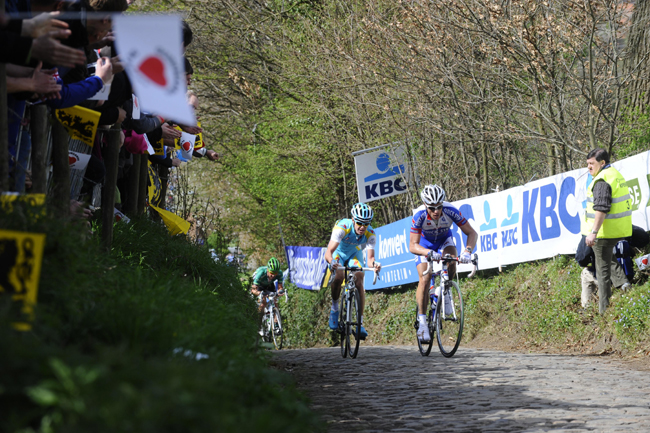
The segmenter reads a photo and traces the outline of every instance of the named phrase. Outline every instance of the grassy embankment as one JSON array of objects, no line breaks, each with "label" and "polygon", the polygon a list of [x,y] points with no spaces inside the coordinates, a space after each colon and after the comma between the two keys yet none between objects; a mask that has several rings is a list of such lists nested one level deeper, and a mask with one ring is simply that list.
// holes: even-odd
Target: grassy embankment
[{"label": "grassy embankment", "polygon": [[[612,353],[641,357],[650,355],[650,285],[643,274],[634,288],[625,293],[615,290],[608,311],[602,317],[598,313],[598,307],[594,302],[583,312],[580,301],[580,268],[570,256],[560,256],[554,259],[507,267],[500,275],[496,270],[482,271],[473,279],[461,278],[460,282],[465,304],[465,327],[462,344],[503,349],[539,351],[558,351],[607,354]],[[414,317],[415,284],[397,289],[368,292],[364,321],[370,334],[365,344],[415,344]],[[287,348],[338,344],[338,338],[327,329],[327,317],[331,301],[330,291],[312,292],[290,286],[290,299],[288,303],[281,302],[286,332],[285,343]]]},{"label": "grassy embankment", "polygon": [[232,268],[216,265],[207,254],[180,237],[170,238],[164,228],[147,221],[117,224],[111,254],[102,252],[96,238],[83,240],[84,228],[44,220],[28,225],[15,213],[0,217],[0,228],[47,234],[36,316],[32,332],[17,332],[10,329],[12,309],[7,295],[0,298],[0,432],[181,432],[318,431],[321,426],[287,376],[268,367],[268,352],[256,348],[256,311],[254,303],[244,290]]}]

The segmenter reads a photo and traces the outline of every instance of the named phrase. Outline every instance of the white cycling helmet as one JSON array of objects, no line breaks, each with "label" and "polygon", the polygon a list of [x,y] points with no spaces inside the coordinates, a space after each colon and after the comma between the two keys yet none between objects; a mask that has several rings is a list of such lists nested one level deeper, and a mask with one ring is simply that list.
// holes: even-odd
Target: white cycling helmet
[{"label": "white cycling helmet", "polygon": [[369,224],[372,220],[374,215],[372,209],[367,204],[363,203],[357,203],[352,206],[351,212],[352,218],[355,222]]},{"label": "white cycling helmet", "polygon": [[423,189],[421,193],[421,198],[427,206],[432,205],[443,202],[446,198],[446,194],[443,188],[435,184],[433,185],[426,185]]}]

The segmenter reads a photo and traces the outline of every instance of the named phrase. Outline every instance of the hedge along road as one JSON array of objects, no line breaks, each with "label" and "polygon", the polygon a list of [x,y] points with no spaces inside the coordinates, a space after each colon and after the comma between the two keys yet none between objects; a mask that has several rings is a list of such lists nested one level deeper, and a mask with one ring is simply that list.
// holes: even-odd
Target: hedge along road
[{"label": "hedge along road", "polygon": [[490,432],[587,431],[610,432],[650,431],[650,372],[625,369],[597,357],[526,354],[462,348],[450,359],[445,359],[433,349],[430,357],[422,357],[415,346],[362,346],[357,359],[342,359],[339,348],[322,348],[274,352],[274,356],[279,365],[292,374],[300,387],[312,400],[312,408],[321,414],[332,432],[424,432],[435,431],[458,432]]}]

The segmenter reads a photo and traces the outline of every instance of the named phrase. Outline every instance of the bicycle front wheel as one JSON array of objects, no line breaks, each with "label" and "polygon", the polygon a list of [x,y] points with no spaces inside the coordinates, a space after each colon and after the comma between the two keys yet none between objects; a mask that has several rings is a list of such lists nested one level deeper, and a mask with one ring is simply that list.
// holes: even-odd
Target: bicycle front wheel
[{"label": "bicycle front wheel", "polygon": [[349,320],[347,327],[346,337],[348,341],[349,352],[350,358],[356,358],[358,351],[361,338],[360,339],[361,319],[360,300],[358,290],[355,288],[350,291],[349,306]]},{"label": "bicycle front wheel", "polygon": [[339,316],[339,328],[338,332],[340,333],[341,354],[343,358],[346,358],[348,354],[349,341],[348,337],[349,333],[347,325],[347,303],[346,299],[347,297],[345,293],[341,293],[340,299]]},{"label": "bicycle front wheel", "polygon": [[435,321],[438,346],[443,356],[448,357],[452,357],[455,353],[460,345],[464,323],[464,313],[463,302],[461,292],[457,284],[453,281],[449,281],[447,288],[444,289],[443,294],[438,303],[438,309]]},{"label": "bicycle front wheel", "polygon": [[281,350],[283,342],[283,336],[284,332],[283,331],[281,315],[279,309],[276,307],[274,307],[273,312],[272,324],[271,325],[273,342],[276,350]]},{"label": "bicycle front wheel", "polygon": [[[417,335],[419,327],[419,319],[418,321],[419,309],[416,303],[415,312],[415,320],[414,327],[416,331],[416,339],[418,346],[420,352],[422,356],[428,356],[432,348],[433,342],[433,338],[429,338],[429,342],[425,343],[421,342]],[[427,317],[427,323],[430,332],[430,336],[432,336],[433,326],[431,320],[431,313]]]}]

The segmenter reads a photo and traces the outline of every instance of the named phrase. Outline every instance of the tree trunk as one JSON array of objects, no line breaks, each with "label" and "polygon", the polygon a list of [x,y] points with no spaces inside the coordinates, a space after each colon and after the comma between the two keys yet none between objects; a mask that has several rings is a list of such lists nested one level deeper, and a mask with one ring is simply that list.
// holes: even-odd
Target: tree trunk
[{"label": "tree trunk", "polygon": [[637,110],[642,113],[646,112],[646,108],[650,103],[650,80],[648,75],[650,71],[648,56],[650,52],[650,30],[648,26],[650,22],[650,0],[637,0],[632,19],[632,25],[629,37],[627,43],[627,56],[624,62],[624,74],[633,73],[634,79],[630,80],[629,91],[629,98],[627,104],[629,108]]}]

